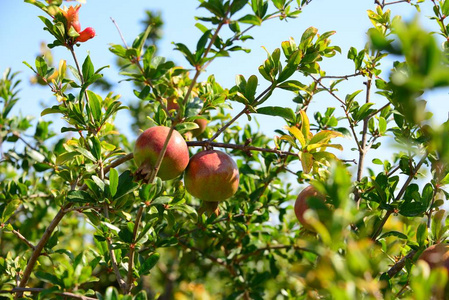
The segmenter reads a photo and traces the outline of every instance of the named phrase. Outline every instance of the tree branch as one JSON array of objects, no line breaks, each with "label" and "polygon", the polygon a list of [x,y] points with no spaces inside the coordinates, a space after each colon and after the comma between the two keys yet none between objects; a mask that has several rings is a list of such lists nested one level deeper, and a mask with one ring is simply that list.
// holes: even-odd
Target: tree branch
[{"label": "tree branch", "polygon": [[[35,293],[39,293],[45,290],[47,290],[43,288],[14,288],[10,290],[0,290],[0,294],[13,293],[18,293],[18,292],[22,293],[26,292]],[[80,295],[69,292],[55,292],[55,294],[60,295],[65,297],[69,297],[74,299],[89,300],[97,300],[97,298],[87,297],[89,296]]]},{"label": "tree branch", "polygon": [[[65,215],[66,214],[65,210],[69,208],[73,203],[69,203],[62,207],[61,207],[59,211],[49,225],[38,243],[35,247],[31,257],[28,262],[20,282],[18,288],[25,288],[35,264],[41,252],[51,236],[54,230]],[[16,294],[15,299],[21,298],[24,293],[20,291]]]}]

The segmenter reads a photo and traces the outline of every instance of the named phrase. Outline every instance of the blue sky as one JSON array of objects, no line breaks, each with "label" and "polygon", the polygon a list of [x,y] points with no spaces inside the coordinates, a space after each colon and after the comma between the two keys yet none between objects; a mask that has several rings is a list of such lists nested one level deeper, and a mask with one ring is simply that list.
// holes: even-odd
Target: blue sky
[{"label": "blue sky", "polygon": [[[257,69],[266,57],[266,53],[262,46],[271,51],[279,47],[281,42],[291,37],[298,41],[305,29],[311,26],[317,27],[320,33],[332,30],[337,32],[332,38],[333,44],[341,47],[343,54],[322,63],[322,67],[330,75],[340,75],[353,73],[353,63],[347,60],[346,55],[351,45],[361,50],[367,41],[366,32],[370,25],[366,10],[375,8],[373,1],[347,0],[343,1],[327,0],[313,0],[299,17],[285,22],[273,20],[250,32],[255,37],[242,45],[253,50],[250,54],[236,53],[232,58],[221,58],[212,63],[202,78],[212,73],[224,87],[231,88],[237,75],[242,74],[246,77],[258,73]],[[104,70],[105,76],[117,82],[121,79],[114,65],[114,55],[107,50],[111,43],[121,43],[120,37],[110,18],[114,18],[129,44],[143,29],[141,23],[145,9],[161,11],[165,23],[164,36],[159,45],[159,55],[168,57],[184,67],[188,65],[181,54],[173,50],[173,42],[180,42],[193,47],[202,33],[195,27],[194,16],[203,15],[207,12],[198,8],[199,2],[195,0],[174,0],[154,1],[134,0],[130,1],[116,0],[103,1],[87,0],[80,10],[81,27],[94,27],[97,33],[96,37],[77,48],[77,55],[81,61],[89,53],[96,68],[107,65],[112,67]],[[41,102],[48,106],[57,103],[48,88],[28,85],[29,78],[34,74],[21,62],[26,61],[32,64],[39,52],[39,44],[43,41],[47,43],[52,41],[50,35],[42,30],[43,25],[37,16],[44,14],[34,6],[18,0],[0,0],[0,40],[2,44],[0,51],[0,71],[10,66],[13,71],[21,71],[20,77],[23,80],[21,98],[16,110],[25,115],[30,114],[38,118],[42,109]],[[269,117],[258,117],[263,132],[272,136],[274,129],[284,126],[282,119]],[[292,101],[293,95],[286,92],[278,92],[265,104],[296,107]],[[338,103],[328,95],[321,94],[310,109],[324,111],[327,106],[338,107]],[[122,101],[126,103],[134,98],[129,83],[123,82],[114,87],[113,91],[122,95]],[[399,13],[406,19],[411,19],[415,13],[415,9],[405,4],[389,6],[395,15]],[[341,97],[356,90],[364,88],[361,80],[342,85],[340,92]],[[131,134],[128,124],[129,120],[126,111],[120,111],[119,127],[124,129],[126,133]],[[69,64],[73,64],[69,52],[61,48],[54,51],[55,60],[66,59]],[[447,109],[443,111],[438,100],[428,103],[435,108],[435,112],[443,117],[447,117]],[[424,10],[422,21],[427,25],[431,24],[425,16],[431,13],[429,1]],[[379,100],[378,108],[385,104],[385,100],[374,97],[374,101]],[[259,75],[260,91],[266,88]],[[384,66],[386,70],[391,69],[390,60]],[[238,105],[234,105],[236,114],[240,109]],[[347,157],[355,156],[355,153],[348,153]],[[76,4],[68,1],[67,5]],[[440,98],[439,93],[434,98]]]}]

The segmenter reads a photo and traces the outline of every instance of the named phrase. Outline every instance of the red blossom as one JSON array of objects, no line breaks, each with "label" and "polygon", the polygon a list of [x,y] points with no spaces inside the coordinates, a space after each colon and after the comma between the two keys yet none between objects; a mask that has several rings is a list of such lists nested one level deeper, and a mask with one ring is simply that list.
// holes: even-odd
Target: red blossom
[{"label": "red blossom", "polygon": [[75,42],[85,42],[95,36],[95,31],[92,27],[88,27],[81,31],[81,26],[79,20],[79,16],[78,14],[81,7],[81,5],[76,5],[75,7],[71,6],[68,8],[64,7],[64,9],[59,9],[66,20],[67,28],[67,32],[69,31],[72,26],[76,32],[80,34],[77,38],[76,36]]}]

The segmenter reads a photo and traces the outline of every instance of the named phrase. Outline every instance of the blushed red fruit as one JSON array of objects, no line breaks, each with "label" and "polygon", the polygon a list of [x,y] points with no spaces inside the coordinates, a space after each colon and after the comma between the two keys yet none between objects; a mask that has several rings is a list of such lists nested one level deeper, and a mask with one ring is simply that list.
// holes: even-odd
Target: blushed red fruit
[{"label": "blushed red fruit", "polygon": [[79,32],[79,36],[76,38],[76,42],[85,42],[90,39],[94,37],[95,37],[95,30],[91,27],[87,27],[81,32]]},{"label": "blushed red fruit", "polygon": [[232,158],[227,154],[223,152],[215,150],[206,150],[196,154],[191,158],[185,174],[185,187],[190,194],[204,201],[211,202],[220,202],[234,195],[238,188],[239,180],[239,172],[236,164]]},{"label": "blushed red fruit", "polygon": [[198,136],[204,132],[207,126],[208,122],[208,120],[204,119],[195,119],[194,121],[199,127],[200,128],[193,129],[191,132],[193,137],[197,137]]},{"label": "blushed red fruit", "polygon": [[304,216],[305,212],[309,209],[307,202],[310,197],[311,197],[323,200],[322,201],[326,200],[324,198],[313,186],[309,185],[301,191],[297,198],[294,206],[294,210],[297,218],[300,223],[304,226],[310,228],[310,224],[305,220]]},{"label": "blushed red fruit", "polygon": [[[137,139],[134,151],[134,159],[139,168],[137,172],[144,176],[153,168],[162,149],[169,132],[171,128],[163,126],[157,126],[148,129],[141,134]],[[172,179],[180,175],[186,168],[189,162],[189,154],[187,145],[180,133],[173,129],[173,132],[169,142],[157,176],[164,180]]]},{"label": "blushed red fruit", "polygon": [[429,267],[432,269],[439,267],[444,267],[449,273],[449,244],[440,243],[431,246],[424,250],[422,254],[420,255],[419,260],[422,260],[428,263]]}]

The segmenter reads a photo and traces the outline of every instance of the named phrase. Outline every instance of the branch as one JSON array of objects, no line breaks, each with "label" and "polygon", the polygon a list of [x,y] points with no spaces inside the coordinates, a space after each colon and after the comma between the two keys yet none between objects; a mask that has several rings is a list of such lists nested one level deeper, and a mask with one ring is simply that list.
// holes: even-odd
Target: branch
[{"label": "branch", "polygon": [[20,233],[20,232],[13,229],[12,228],[12,232],[22,241],[29,247],[34,250],[37,248]]},{"label": "branch", "polygon": [[[211,142],[214,140],[231,125],[239,118],[244,114],[249,112],[248,108],[245,106],[239,113],[226,124],[215,133],[208,141]],[[274,88],[276,87],[272,85],[266,89],[256,98],[254,102],[253,107],[257,107],[259,100],[261,100],[268,92]]]},{"label": "branch", "polygon": [[[18,288],[25,288],[35,264],[43,249],[46,244],[51,236],[54,230],[62,219],[66,213],[65,210],[69,208],[73,203],[69,203],[61,208],[49,225],[43,235],[41,239],[35,247],[31,257],[28,262],[20,282]],[[20,291],[16,294],[15,299],[21,298],[24,293]]]},{"label": "branch", "polygon": [[[35,293],[39,293],[45,290],[47,290],[43,288],[14,288],[10,290],[0,290],[0,294],[13,293],[21,292],[22,293],[26,292]],[[76,294],[69,292],[55,292],[55,294],[75,299],[88,300],[97,300],[97,298],[94,298],[86,296]]]},{"label": "branch", "polygon": [[354,125],[351,121],[349,114],[349,113],[346,108],[346,103],[332,91],[332,90],[321,83],[320,79],[316,79],[313,75],[309,75],[314,81],[331,95],[338,101],[341,103],[350,127],[352,133],[356,142],[358,151],[362,151],[362,149],[356,133],[355,130]]},{"label": "branch", "polygon": [[[368,122],[370,118],[370,116],[365,117],[363,120],[362,139],[360,144],[359,151],[359,155],[356,181],[359,182],[361,181],[363,174],[363,170],[365,157],[369,147],[367,144]],[[370,96],[372,81],[372,77],[369,77],[366,83],[367,88],[366,91],[366,99],[365,103],[369,103],[370,101]],[[360,198],[360,193],[356,192],[354,201],[358,202]]]},{"label": "branch", "polygon": [[225,148],[236,149],[240,150],[244,152],[254,151],[263,152],[275,153],[281,156],[286,156],[290,155],[292,156],[296,156],[299,154],[295,153],[286,151],[282,151],[275,149],[264,148],[245,145],[232,144],[215,142],[211,142],[208,140],[204,140],[206,141],[188,141],[187,144],[190,147],[200,146],[203,147],[209,147],[207,146]]},{"label": "branch", "polygon": [[417,252],[417,250],[412,250],[405,256],[391,267],[386,273],[389,277],[390,278],[391,278],[397,274],[399,272],[400,272],[405,265],[407,261],[408,260],[412,259]]},{"label": "branch", "polygon": [[358,76],[363,75],[362,73],[358,72],[356,72],[356,73],[348,75],[342,75],[332,76],[328,75],[320,77],[318,80],[325,79],[344,79],[348,80],[349,78]]}]

